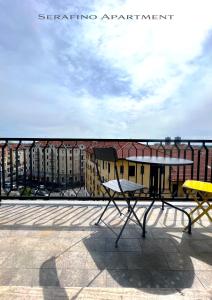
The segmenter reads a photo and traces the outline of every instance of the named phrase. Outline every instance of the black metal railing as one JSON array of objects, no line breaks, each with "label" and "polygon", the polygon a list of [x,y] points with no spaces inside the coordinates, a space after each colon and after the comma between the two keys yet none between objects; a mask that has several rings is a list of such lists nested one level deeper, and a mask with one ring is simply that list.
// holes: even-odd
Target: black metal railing
[{"label": "black metal railing", "polygon": [[[192,179],[210,182],[212,181],[212,140],[154,139],[67,139],[25,138],[0,138],[0,199],[46,199],[93,200],[106,199],[107,197],[101,190],[100,184],[96,175],[93,159],[93,147],[107,147],[112,146],[116,148],[120,162],[120,178],[126,178],[132,181],[139,182],[145,186],[144,193],[136,196],[142,199],[149,199],[149,178],[148,167],[141,164],[136,165],[124,159],[129,156],[156,156],[182,158],[191,160],[194,162],[192,166],[165,167],[163,170],[162,194],[168,199],[173,200],[184,200],[188,198],[181,187],[183,182],[187,179]],[[113,164],[107,164],[103,162],[101,166],[102,173],[105,180],[112,178],[113,174]]]}]

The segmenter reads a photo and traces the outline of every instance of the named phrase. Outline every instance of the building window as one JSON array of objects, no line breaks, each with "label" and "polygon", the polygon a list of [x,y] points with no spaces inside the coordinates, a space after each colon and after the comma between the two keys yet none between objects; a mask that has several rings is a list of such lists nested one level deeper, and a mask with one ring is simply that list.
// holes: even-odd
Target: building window
[{"label": "building window", "polygon": [[128,175],[131,176],[135,176],[135,166],[129,166],[128,171]]},{"label": "building window", "polygon": [[144,172],[144,166],[141,166],[141,173],[143,176]]},{"label": "building window", "polygon": [[122,164],[120,167],[120,174],[123,174],[124,172],[124,166]]},{"label": "building window", "polygon": [[108,163],[108,173],[110,173],[110,163]]}]

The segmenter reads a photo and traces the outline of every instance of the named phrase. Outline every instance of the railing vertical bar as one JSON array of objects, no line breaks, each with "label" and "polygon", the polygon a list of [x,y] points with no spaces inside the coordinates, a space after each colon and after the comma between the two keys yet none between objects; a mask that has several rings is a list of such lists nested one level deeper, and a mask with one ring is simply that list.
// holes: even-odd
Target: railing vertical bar
[{"label": "railing vertical bar", "polygon": [[43,181],[45,185],[46,183],[46,147],[44,146],[43,150],[42,148],[43,159],[42,163],[43,167]]},{"label": "railing vertical bar", "polygon": [[[172,173],[173,169],[170,165],[169,168],[169,189],[171,192],[171,187]],[[170,154],[170,158],[172,158],[173,154],[173,145],[171,145]],[[173,195],[173,190],[172,192],[172,197]]]},{"label": "railing vertical bar", "polygon": [[72,164],[72,188],[74,184],[74,147],[73,145],[71,149],[72,153],[72,160],[71,158]]},{"label": "railing vertical bar", "polygon": [[6,178],[5,173],[5,149],[7,146],[8,145],[8,141],[5,141],[5,143],[2,147],[2,185],[4,190],[5,188],[5,176]]},{"label": "railing vertical bar", "polygon": [[[194,148],[191,146],[190,141],[189,144],[191,149],[192,157],[191,155],[191,160],[194,161],[194,157],[195,153],[194,152]],[[192,164],[191,167],[191,180],[193,180],[194,176],[194,164]]]},{"label": "railing vertical bar", "polygon": [[15,165],[16,181],[16,187],[20,186],[19,185],[19,171],[18,166],[19,168],[18,154],[19,156],[18,150],[21,144],[21,141],[19,141],[19,143],[15,149]]},{"label": "railing vertical bar", "polygon": [[208,148],[205,144],[205,142],[203,142],[203,146],[205,149],[205,164],[204,177],[204,181],[207,182],[208,178]]},{"label": "railing vertical bar", "polygon": [[51,181],[52,191],[54,187],[54,150],[52,145],[51,150],[51,177],[52,183]]},{"label": "railing vertical bar", "polygon": [[[179,178],[180,168],[181,167],[177,166],[177,189],[176,196],[178,196],[179,181]],[[180,148],[177,143],[177,140],[175,143],[177,150],[177,154],[179,160],[180,157]]]},{"label": "railing vertical bar", "polygon": [[27,169],[26,154],[26,149],[25,148],[23,149],[24,153],[23,151],[24,157],[24,181],[23,179],[24,185],[24,190],[26,187],[26,179]]},{"label": "railing vertical bar", "polygon": [[33,169],[33,165],[32,150],[33,146],[34,148],[35,142],[34,140],[29,149],[29,159],[30,163],[29,168],[29,179],[31,183],[32,181],[32,177],[33,171],[32,173]]},{"label": "railing vertical bar", "polygon": [[68,173],[68,157],[67,150],[67,146],[65,146],[65,171],[66,185],[66,191],[67,189],[68,184],[67,186]]},{"label": "railing vertical bar", "polygon": [[37,174],[36,178],[39,184],[40,182],[40,144],[37,148]]},{"label": "railing vertical bar", "polygon": [[201,179],[200,178],[200,167],[201,153],[201,148],[199,148],[198,151],[197,168],[197,180]]},{"label": "railing vertical bar", "polygon": [[13,145],[10,145],[9,154],[10,152],[10,192],[12,191],[13,187],[13,147],[12,149]]}]

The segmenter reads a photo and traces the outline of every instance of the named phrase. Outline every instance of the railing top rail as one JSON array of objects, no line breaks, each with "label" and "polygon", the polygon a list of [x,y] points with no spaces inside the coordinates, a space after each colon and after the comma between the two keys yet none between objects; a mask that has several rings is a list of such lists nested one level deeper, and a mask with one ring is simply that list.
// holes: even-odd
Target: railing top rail
[{"label": "railing top rail", "polygon": [[[115,138],[82,138],[84,137],[76,138],[54,138],[42,137],[34,138],[36,137],[31,138],[21,137],[0,137],[0,142],[1,140],[12,141],[17,141],[15,140],[24,141],[71,141],[104,141],[102,142],[109,141],[121,141],[126,142],[124,141],[139,142],[167,142],[166,139],[162,138],[163,139],[143,139],[133,138],[127,139],[123,138],[119,139]],[[169,142],[173,143],[177,142],[184,143],[182,142],[200,143],[204,142],[205,143],[212,143],[212,139],[182,139],[178,141],[179,140],[174,139],[170,139]]]}]

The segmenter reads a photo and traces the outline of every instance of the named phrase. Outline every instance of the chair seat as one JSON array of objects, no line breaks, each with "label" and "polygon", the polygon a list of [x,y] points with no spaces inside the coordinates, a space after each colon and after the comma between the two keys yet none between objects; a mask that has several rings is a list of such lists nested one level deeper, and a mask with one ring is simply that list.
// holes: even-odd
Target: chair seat
[{"label": "chair seat", "polygon": [[186,180],[184,184],[183,183],[183,188],[185,188],[193,190],[200,191],[208,193],[212,193],[212,183],[199,181],[193,180]]},{"label": "chair seat", "polygon": [[[134,192],[143,188],[144,188],[144,186],[130,181],[124,179],[120,179],[119,181],[123,192]],[[117,180],[111,180],[107,182],[104,182],[103,184],[104,186],[116,192],[121,193],[121,191],[119,187],[118,182]]]},{"label": "chair seat", "polygon": [[[194,213],[198,215],[192,220],[191,224],[195,223],[205,215],[207,215],[207,216],[212,223],[212,218],[209,212],[212,208],[212,204],[209,202],[209,198],[212,193],[212,183],[193,180],[186,180],[184,184],[183,183],[183,188],[189,189],[188,190],[188,192],[197,204],[197,206],[189,213],[192,218]],[[198,197],[198,193],[200,196],[202,197]],[[201,211],[198,210],[202,209],[201,210]]]}]

